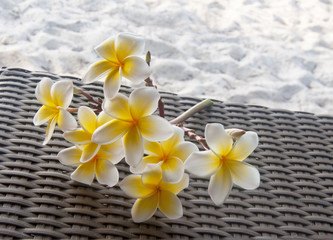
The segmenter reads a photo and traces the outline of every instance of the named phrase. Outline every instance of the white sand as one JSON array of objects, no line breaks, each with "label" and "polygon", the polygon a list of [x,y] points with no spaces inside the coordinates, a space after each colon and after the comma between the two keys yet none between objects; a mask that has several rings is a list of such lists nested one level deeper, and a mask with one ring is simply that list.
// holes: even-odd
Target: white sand
[{"label": "white sand", "polygon": [[280,0],[276,1],[266,0],[177,0],[169,1],[147,0],[132,0],[128,1],[110,0],[93,1],[89,0],[72,1],[58,0],[0,0],[0,66],[20,67],[32,70],[50,71],[57,74],[82,77],[89,65],[99,59],[93,50],[95,46],[108,37],[119,32],[131,32],[146,36],[146,49],[151,51],[153,57],[152,62],[153,77],[160,89],[197,97],[209,97],[229,102],[263,105],[268,107],[313,112],[319,114],[333,114],[333,29],[332,0]]}]

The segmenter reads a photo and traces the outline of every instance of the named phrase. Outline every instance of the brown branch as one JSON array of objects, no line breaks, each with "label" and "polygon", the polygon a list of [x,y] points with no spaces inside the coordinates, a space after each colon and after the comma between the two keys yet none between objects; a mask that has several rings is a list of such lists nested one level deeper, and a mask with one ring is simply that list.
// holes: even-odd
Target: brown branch
[{"label": "brown branch", "polygon": [[80,90],[76,93],[78,94],[82,94],[84,96],[90,101],[98,105],[98,106],[102,106],[102,102],[94,99],[89,93],[82,90]]},{"label": "brown branch", "polygon": [[195,133],[195,130],[185,127],[181,125],[178,125],[180,128],[184,130],[185,134],[187,134],[190,139],[194,139],[206,150],[210,150],[208,146],[207,147],[205,138],[202,137]]},{"label": "brown branch", "polygon": [[164,107],[164,103],[160,97],[158,104],[159,116],[164,118],[165,116]]},{"label": "brown branch", "polygon": [[[101,112],[102,110],[102,99],[99,98],[98,97],[96,101],[89,93],[82,90],[83,89],[74,88],[74,94],[80,94],[86,97],[90,103],[88,103],[88,107],[95,109],[94,112],[97,113]],[[69,111],[75,111],[70,109]],[[76,111],[77,112],[77,109]]]}]

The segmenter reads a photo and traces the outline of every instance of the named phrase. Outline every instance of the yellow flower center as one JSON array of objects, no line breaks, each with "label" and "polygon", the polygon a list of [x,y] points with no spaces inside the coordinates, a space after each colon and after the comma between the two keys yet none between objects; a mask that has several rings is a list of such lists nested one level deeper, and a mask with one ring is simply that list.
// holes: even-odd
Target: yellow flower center
[{"label": "yellow flower center", "polygon": [[133,120],[131,121],[133,125],[133,126],[137,126],[138,122],[137,120],[133,118]]},{"label": "yellow flower center", "polygon": [[53,109],[55,109],[55,111],[53,114],[53,118],[55,116],[59,116],[60,110],[60,106],[57,106]]},{"label": "yellow flower center", "polygon": [[155,189],[155,193],[159,193],[161,189],[159,185],[156,185]]},{"label": "yellow flower center", "polygon": [[168,160],[169,156],[167,154],[163,154],[162,158],[161,156],[161,161],[166,162]]},{"label": "yellow flower center", "polygon": [[98,161],[98,157],[99,157],[97,153],[90,161],[93,162],[97,162]]},{"label": "yellow flower center", "polygon": [[123,68],[124,67],[124,63],[118,60],[117,65],[119,68]]},{"label": "yellow flower center", "polygon": [[226,164],[228,159],[224,156],[220,156],[220,165],[222,165]]}]

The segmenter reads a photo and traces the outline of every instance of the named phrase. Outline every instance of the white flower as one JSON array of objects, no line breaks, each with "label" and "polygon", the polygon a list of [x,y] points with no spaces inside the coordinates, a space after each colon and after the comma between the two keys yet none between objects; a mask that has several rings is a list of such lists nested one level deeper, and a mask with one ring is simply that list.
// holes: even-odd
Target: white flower
[{"label": "white flower", "polygon": [[247,163],[243,162],[253,151],[258,146],[258,135],[254,132],[249,131],[242,135],[234,144],[232,137],[226,132],[221,124],[206,124],[205,137],[210,150],[201,152],[195,152],[189,157],[185,163],[185,167],[189,172],[202,177],[211,176],[209,184],[208,192],[215,204],[221,205],[228,196],[232,187],[233,182],[242,188],[250,190],[258,187],[260,183],[260,174],[256,168]]},{"label": "white flower", "polygon": [[189,157],[192,152],[198,151],[197,146],[193,143],[184,141],[184,131],[178,127],[173,126],[175,130],[174,135],[170,138],[164,141],[159,142],[155,142],[145,141],[144,144],[145,153],[149,155],[144,157],[140,164],[136,167],[131,167],[131,172],[136,173],[141,173],[148,164],[155,164],[159,163],[161,167],[162,173],[162,178],[164,182],[173,183],[179,182],[182,178],[184,173],[184,166],[183,162]]},{"label": "white flower", "polygon": [[176,195],[188,186],[189,182],[189,178],[188,174],[184,174],[180,181],[177,183],[165,183],[162,179],[162,173],[159,164],[148,164],[145,169],[142,175],[131,175],[124,178],[119,187],[128,195],[134,198],[138,198],[134,204],[131,211],[134,222],[142,222],[147,220],[153,216],[158,207],[168,218],[174,219],[179,218],[183,215],[183,211],[181,201]]},{"label": "white flower", "polygon": [[113,98],[118,93],[121,83],[122,76],[123,77],[135,83],[139,83],[149,77],[150,73],[150,69],[147,63],[141,58],[135,55],[141,54],[144,49],[144,39],[133,34],[127,33],[121,33],[116,36],[108,39],[95,48],[95,49],[99,55],[106,59],[95,63],[89,67],[88,71],[82,80],[85,83],[89,83],[101,80],[104,80],[104,94],[106,98]]},{"label": "white flower", "polygon": [[128,164],[132,166],[139,165],[144,153],[143,137],[144,138],[150,141],[162,141],[170,138],[173,134],[174,130],[169,122],[165,119],[155,115],[151,115],[158,108],[159,95],[156,89],[149,87],[135,89],[128,98],[123,95],[118,94],[113,98],[105,101],[103,105],[103,111],[115,119],[96,129],[92,136],[92,142],[99,144],[105,144],[110,143],[122,137],[125,150],[125,159]]},{"label": "white flower", "polygon": [[47,144],[51,138],[53,134],[55,127],[57,122],[59,127],[62,131],[66,131],[71,129],[75,129],[77,125],[75,118],[68,112],[66,110],[69,106],[72,100],[73,94],[73,83],[68,80],[62,80],[55,83],[49,78],[43,78],[38,84],[36,88],[35,95],[39,102],[43,104],[43,105],[38,111],[35,115],[33,121],[34,125],[38,126],[43,124],[49,121],[46,131],[46,137],[43,144]]},{"label": "white flower", "polygon": [[117,169],[114,165],[121,161],[124,156],[123,149],[121,141],[117,141],[111,144],[101,146],[99,149],[91,159],[83,163],[80,160],[83,154],[83,150],[76,146],[68,148],[63,150],[58,153],[58,158],[61,163],[65,165],[78,166],[75,171],[71,175],[72,179],[89,185],[91,184],[95,176],[98,182],[102,184],[105,184],[111,187],[118,183],[119,178],[119,174]]},{"label": "white flower", "polygon": [[101,146],[91,140],[92,136],[95,130],[99,127],[108,122],[113,118],[103,112],[99,113],[98,118],[93,110],[85,106],[81,106],[78,111],[78,118],[80,125],[83,128],[68,131],[64,133],[64,138],[68,141],[74,144],[79,145],[82,150],[81,161],[83,163],[89,161],[99,150]]}]

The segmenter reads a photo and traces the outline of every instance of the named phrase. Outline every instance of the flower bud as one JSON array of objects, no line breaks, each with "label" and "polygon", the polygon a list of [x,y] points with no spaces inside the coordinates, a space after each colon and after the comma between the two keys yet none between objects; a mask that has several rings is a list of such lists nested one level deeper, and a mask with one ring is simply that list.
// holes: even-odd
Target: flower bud
[{"label": "flower bud", "polygon": [[145,58],[146,63],[150,66],[151,58],[151,54],[149,50],[146,54],[146,60]]},{"label": "flower bud", "polygon": [[82,92],[82,90],[76,87],[73,87],[73,93],[76,94],[81,94]]},{"label": "flower bud", "polygon": [[241,129],[231,128],[233,129],[226,129],[225,131],[232,137],[234,141],[238,140],[240,137],[246,133],[246,131]]}]

